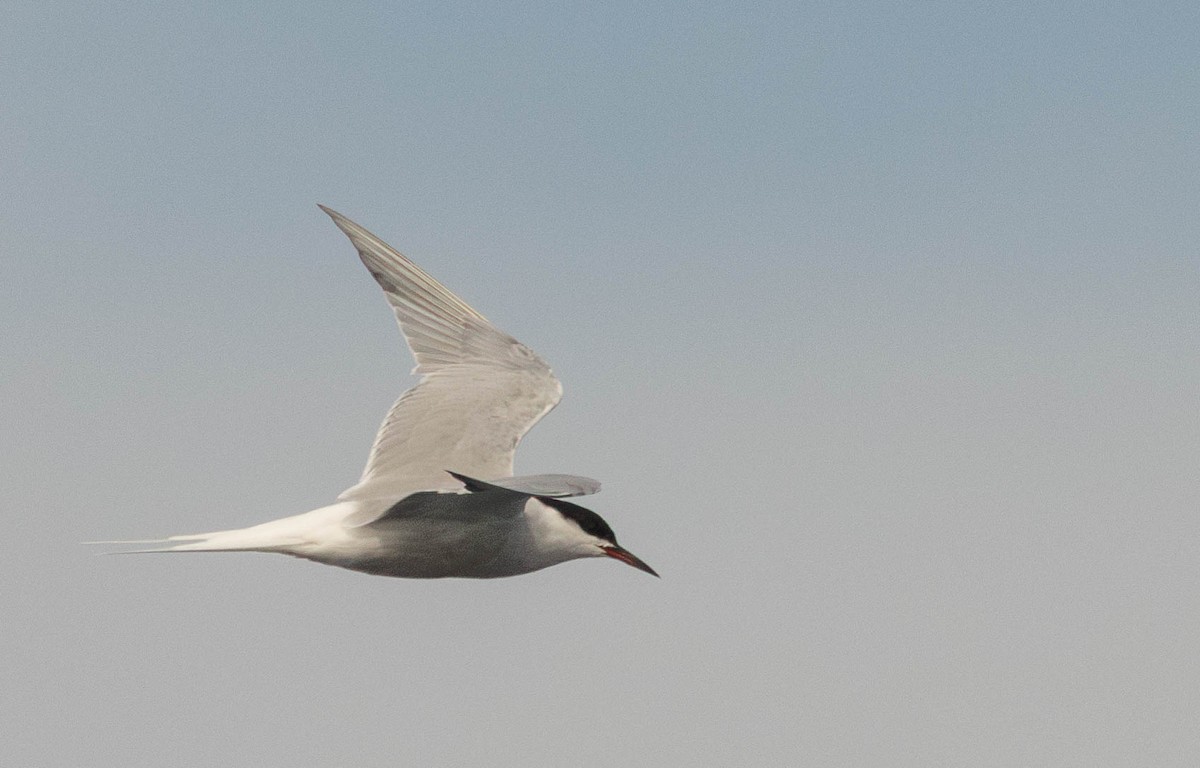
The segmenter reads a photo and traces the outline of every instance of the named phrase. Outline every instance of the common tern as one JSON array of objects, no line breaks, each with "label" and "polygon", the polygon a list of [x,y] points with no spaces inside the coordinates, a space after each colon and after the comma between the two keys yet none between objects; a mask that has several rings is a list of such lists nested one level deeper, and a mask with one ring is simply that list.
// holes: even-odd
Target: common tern
[{"label": "common tern", "polygon": [[365,266],[383,290],[415,360],[419,383],[401,395],[387,414],[377,434],[361,479],[327,507],[245,528],[169,537],[158,547],[136,552],[261,552],[280,553],[370,574],[414,578],[491,578],[519,575],[578,558],[608,557],[657,576],[652,568],[618,544],[611,527],[596,513],[563,498],[597,493],[601,485],[588,477],[554,474],[513,477],[514,452],[523,435],[561,400],[562,386],[545,362],[529,348],[493,326],[483,316],[378,237],[337,212],[319,206],[350,239]]}]

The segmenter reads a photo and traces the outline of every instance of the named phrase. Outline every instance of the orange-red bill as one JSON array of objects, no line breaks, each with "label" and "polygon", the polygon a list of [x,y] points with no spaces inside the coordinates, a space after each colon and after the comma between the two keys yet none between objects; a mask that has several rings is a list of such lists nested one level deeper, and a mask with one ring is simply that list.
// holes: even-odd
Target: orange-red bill
[{"label": "orange-red bill", "polygon": [[604,547],[603,549],[606,555],[657,577],[660,576],[651,567],[634,555],[621,547],[613,545]]}]

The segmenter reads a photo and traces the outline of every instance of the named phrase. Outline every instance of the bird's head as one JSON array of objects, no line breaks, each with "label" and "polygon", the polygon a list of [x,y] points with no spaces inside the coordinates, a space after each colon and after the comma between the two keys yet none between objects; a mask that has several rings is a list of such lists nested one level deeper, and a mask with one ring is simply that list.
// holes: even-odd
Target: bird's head
[{"label": "bird's head", "polygon": [[651,567],[617,543],[614,532],[604,519],[594,512],[581,506],[557,498],[539,497],[542,502],[560,515],[570,535],[572,549],[575,557],[607,556],[655,576],[659,576]]}]

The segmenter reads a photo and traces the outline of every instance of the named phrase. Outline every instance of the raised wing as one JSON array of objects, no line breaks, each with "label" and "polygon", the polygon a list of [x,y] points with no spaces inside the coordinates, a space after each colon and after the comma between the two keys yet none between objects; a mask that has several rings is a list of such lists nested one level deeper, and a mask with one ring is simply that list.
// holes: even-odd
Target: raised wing
[{"label": "raised wing", "polygon": [[332,210],[321,206],[356,247],[362,260],[386,295],[417,365],[413,372],[421,376],[420,382],[397,400],[381,425],[360,481],[342,493],[338,500],[397,499],[412,492],[459,487],[445,471],[450,469],[490,480],[512,476],[514,451],[521,437],[561,399],[562,387],[548,366],[527,347],[506,334],[397,251],[360,226]]}]

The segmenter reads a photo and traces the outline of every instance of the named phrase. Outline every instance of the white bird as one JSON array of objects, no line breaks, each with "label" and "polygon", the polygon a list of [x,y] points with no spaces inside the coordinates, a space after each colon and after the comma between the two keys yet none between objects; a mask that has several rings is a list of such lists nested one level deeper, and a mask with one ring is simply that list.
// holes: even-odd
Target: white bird
[{"label": "white bird", "polygon": [[376,575],[417,578],[459,577],[490,578],[523,574],[577,558],[609,557],[657,576],[653,569],[618,544],[611,528],[598,514],[561,498],[598,492],[598,481],[570,475],[512,476],[515,449],[523,435],[561,400],[562,387],[548,366],[530,349],[503,332],[405,257],[365,229],[336,212],[321,206],[357,248],[359,256],[386,295],[417,365],[420,382],[395,401],[378,432],[361,478],[327,507],[245,528],[171,537],[159,541],[179,543],[138,552],[275,552]]}]

